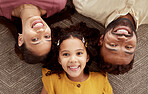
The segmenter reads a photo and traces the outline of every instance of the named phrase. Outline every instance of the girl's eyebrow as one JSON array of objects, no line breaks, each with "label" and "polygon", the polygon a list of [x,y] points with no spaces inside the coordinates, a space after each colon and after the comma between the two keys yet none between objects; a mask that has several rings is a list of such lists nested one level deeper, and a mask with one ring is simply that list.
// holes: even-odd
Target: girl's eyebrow
[{"label": "girl's eyebrow", "polygon": [[69,50],[62,50],[61,53],[65,52],[69,52]]},{"label": "girl's eyebrow", "polygon": [[[61,53],[65,52],[69,52],[69,50],[62,50]],[[84,49],[83,49],[78,49],[75,51],[81,51],[79,50],[84,51]]]},{"label": "girl's eyebrow", "polygon": [[85,50],[83,49],[77,49],[76,51],[82,50],[83,51]]}]

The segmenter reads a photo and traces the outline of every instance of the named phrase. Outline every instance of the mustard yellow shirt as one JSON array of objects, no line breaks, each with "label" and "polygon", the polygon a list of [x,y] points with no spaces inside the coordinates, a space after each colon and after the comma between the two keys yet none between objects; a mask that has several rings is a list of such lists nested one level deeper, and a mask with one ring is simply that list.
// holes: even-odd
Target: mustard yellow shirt
[{"label": "mustard yellow shirt", "polygon": [[45,88],[48,93],[49,94],[112,94],[112,88],[107,78],[107,76],[103,76],[103,75],[97,72],[90,72],[89,75],[88,79],[83,82],[76,82],[72,81],[67,78],[66,73],[61,74],[61,78],[59,80],[59,76],[57,74],[53,74],[48,76],[44,75],[50,70],[48,70],[44,68],[42,70],[43,75],[42,80],[42,81]]},{"label": "mustard yellow shirt", "polygon": [[139,25],[144,24],[148,24],[148,0],[73,0],[73,4],[74,4],[76,9],[79,13],[83,15],[91,18],[101,23],[102,23],[106,28],[108,24],[119,17],[127,14],[130,13],[133,17],[136,23],[137,29]]}]

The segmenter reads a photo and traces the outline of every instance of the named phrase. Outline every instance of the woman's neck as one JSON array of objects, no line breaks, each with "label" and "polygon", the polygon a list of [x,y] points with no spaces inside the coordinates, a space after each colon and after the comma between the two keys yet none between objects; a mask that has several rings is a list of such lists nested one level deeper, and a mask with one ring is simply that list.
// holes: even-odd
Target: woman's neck
[{"label": "woman's neck", "polygon": [[12,12],[12,16],[20,17],[22,20],[25,20],[34,16],[41,16],[47,13],[46,12],[46,11],[42,9],[38,8],[38,7],[31,4],[24,4],[22,5],[21,5],[13,10]]}]

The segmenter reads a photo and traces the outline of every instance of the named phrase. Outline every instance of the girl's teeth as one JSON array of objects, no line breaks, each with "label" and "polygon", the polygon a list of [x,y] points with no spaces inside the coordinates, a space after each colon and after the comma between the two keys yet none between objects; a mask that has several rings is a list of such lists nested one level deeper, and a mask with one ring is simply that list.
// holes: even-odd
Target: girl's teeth
[{"label": "girl's teeth", "polygon": [[74,67],[69,67],[74,69],[77,68],[78,68],[78,66]]}]

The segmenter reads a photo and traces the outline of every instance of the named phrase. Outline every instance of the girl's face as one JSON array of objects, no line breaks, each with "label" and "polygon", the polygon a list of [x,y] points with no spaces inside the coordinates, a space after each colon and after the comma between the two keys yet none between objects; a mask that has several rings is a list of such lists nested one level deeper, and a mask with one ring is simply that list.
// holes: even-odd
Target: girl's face
[{"label": "girl's face", "polygon": [[80,39],[76,38],[72,38],[74,37],[67,39],[62,42],[60,46],[59,55],[59,59],[58,59],[60,64],[61,64],[63,68],[68,75],[69,79],[78,78],[84,75],[84,72],[83,72],[86,65],[86,61],[87,63],[89,59],[89,56],[87,54],[86,49],[84,45]]}]

